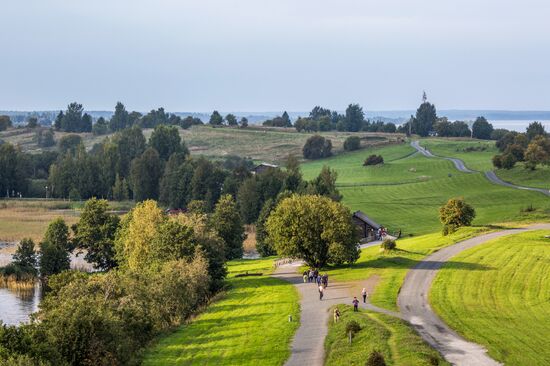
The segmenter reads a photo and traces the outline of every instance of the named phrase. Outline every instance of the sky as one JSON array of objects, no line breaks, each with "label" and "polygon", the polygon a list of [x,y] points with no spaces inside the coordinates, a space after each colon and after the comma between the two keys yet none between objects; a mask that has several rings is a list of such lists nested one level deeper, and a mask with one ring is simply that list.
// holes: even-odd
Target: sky
[{"label": "sky", "polygon": [[350,103],[359,103],[367,110],[391,110],[414,109],[420,104],[423,89],[439,109],[550,110],[550,0],[416,0],[275,0],[172,1],[168,0],[35,0],[15,1],[1,0],[0,47],[0,110],[57,110],[76,100],[89,110],[113,110],[117,101],[122,101],[129,110],[147,111],[163,105],[168,111],[306,111],[317,105],[342,111]]}]

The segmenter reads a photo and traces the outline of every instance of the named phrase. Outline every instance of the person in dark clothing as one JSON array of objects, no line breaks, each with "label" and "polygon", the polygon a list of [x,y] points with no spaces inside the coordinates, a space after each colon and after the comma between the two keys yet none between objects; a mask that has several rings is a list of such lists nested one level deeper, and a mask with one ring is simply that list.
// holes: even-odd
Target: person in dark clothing
[{"label": "person in dark clothing", "polygon": [[358,301],[357,297],[354,297],[353,301],[352,301],[354,308],[354,312],[357,312],[358,311],[359,299]]}]

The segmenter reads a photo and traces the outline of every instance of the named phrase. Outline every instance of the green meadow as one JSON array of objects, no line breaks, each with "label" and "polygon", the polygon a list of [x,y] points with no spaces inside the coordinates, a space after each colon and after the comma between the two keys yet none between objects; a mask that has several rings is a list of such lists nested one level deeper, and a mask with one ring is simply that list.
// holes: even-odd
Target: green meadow
[{"label": "green meadow", "polygon": [[[441,228],[438,218],[438,209],[450,198],[460,196],[475,207],[477,215],[473,225],[485,225],[497,222],[531,220],[534,215],[527,215],[521,211],[531,205],[540,211],[539,216],[546,216],[545,212],[550,205],[546,200],[541,200],[541,193],[521,191],[493,184],[488,181],[482,173],[462,173],[456,170],[452,162],[443,159],[429,158],[413,153],[413,148],[406,144],[402,144],[361,150],[318,161],[301,164],[305,179],[313,178],[325,164],[338,172],[337,186],[343,196],[343,201],[352,211],[361,210],[394,233],[401,230],[404,235],[419,235],[437,231]],[[386,162],[379,166],[363,166],[363,161],[371,154],[381,154]]]},{"label": "green meadow", "polygon": [[535,231],[497,239],[472,249],[462,252],[445,265],[438,273],[431,291],[430,300],[435,311],[454,329],[465,337],[486,347],[492,357],[508,365],[550,365],[550,349],[548,339],[550,332],[550,239],[544,237],[549,231]]},{"label": "green meadow", "polygon": [[[282,365],[290,354],[289,344],[299,324],[300,313],[298,293],[290,283],[270,277],[269,274],[272,270],[273,258],[258,260],[237,260],[227,263],[230,274],[228,281],[230,287],[222,297],[209,305],[206,310],[186,325],[160,340],[146,352],[143,365]],[[263,276],[235,277],[238,273],[263,273]],[[292,315],[295,321],[288,322],[288,315]]]}]

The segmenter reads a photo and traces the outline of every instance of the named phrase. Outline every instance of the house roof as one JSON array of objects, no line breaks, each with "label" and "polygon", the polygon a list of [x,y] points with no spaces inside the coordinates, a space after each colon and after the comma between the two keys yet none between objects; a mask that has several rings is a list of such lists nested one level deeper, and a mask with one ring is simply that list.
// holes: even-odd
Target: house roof
[{"label": "house roof", "polygon": [[356,211],[352,216],[364,222],[375,229],[377,229],[381,227],[381,225],[377,224],[375,221],[370,218],[364,213],[361,211]]},{"label": "house roof", "polygon": [[263,162],[256,166],[256,168],[257,168],[262,166],[274,168],[278,168],[278,165],[277,165]]}]

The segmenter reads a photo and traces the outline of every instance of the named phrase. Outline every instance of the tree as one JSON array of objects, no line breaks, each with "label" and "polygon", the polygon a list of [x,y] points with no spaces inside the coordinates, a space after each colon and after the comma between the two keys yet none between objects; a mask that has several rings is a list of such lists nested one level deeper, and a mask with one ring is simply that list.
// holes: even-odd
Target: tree
[{"label": "tree", "polygon": [[107,134],[109,131],[109,126],[105,119],[102,117],[100,117],[93,126],[92,129],[92,133],[97,136]]},{"label": "tree", "polygon": [[149,199],[158,199],[159,193],[159,182],[162,176],[163,170],[163,163],[157,151],[150,147],[138,158],[134,159],[131,166],[131,179],[135,201],[143,201]]},{"label": "tree", "polygon": [[364,121],[364,113],[362,107],[358,104],[349,104],[346,110],[345,115],[344,125],[346,131],[355,132],[360,131],[363,125]]},{"label": "tree", "polygon": [[115,107],[115,111],[109,123],[109,129],[114,132],[130,127],[129,119],[129,115],[124,106],[125,105],[118,101]]},{"label": "tree", "polygon": [[174,126],[159,125],[155,127],[149,141],[149,146],[155,149],[159,153],[159,157],[166,162],[170,156],[175,153],[183,153],[188,156],[189,151],[182,140],[179,134],[178,128]]},{"label": "tree", "polygon": [[433,129],[434,125],[437,120],[437,115],[435,106],[429,102],[425,101],[419,107],[416,112],[416,116],[412,122],[412,128],[413,132],[419,135],[424,137],[428,135]]},{"label": "tree", "polygon": [[27,128],[31,128],[32,129],[37,127],[38,125],[38,119],[35,117],[29,117],[27,121]]},{"label": "tree", "polygon": [[210,117],[209,124],[210,124],[214,126],[219,126],[223,124],[223,118],[218,111],[214,110]]},{"label": "tree", "polygon": [[475,217],[476,215],[474,208],[465,202],[463,198],[452,198],[444,205],[439,208],[439,217],[441,222],[444,226],[443,230],[443,234],[446,235],[455,231],[460,227],[465,226],[469,226]]},{"label": "tree", "polygon": [[310,195],[299,196],[294,195],[281,201],[269,217],[266,224],[268,233],[278,254],[284,256],[302,258],[310,266],[318,268],[331,264],[354,263],[359,257],[359,251],[357,242],[355,225],[353,224],[351,214],[345,206],[326,197]]},{"label": "tree", "polygon": [[343,146],[345,151],[352,151],[360,149],[361,141],[359,137],[357,136],[351,136],[347,138],[346,139]]},{"label": "tree", "polygon": [[380,351],[374,350],[370,353],[370,354],[367,360],[366,365],[367,366],[386,366],[386,363],[383,355]]},{"label": "tree", "polygon": [[510,131],[506,129],[494,129],[490,137],[491,140],[499,140],[506,135]]},{"label": "tree", "polygon": [[12,196],[18,192],[26,193],[28,184],[29,168],[28,156],[21,152],[19,147],[15,147],[9,143],[0,144],[0,196]]},{"label": "tree", "polygon": [[243,220],[246,224],[251,224],[255,222],[258,217],[259,211],[261,208],[261,203],[262,201],[259,189],[258,179],[254,176],[245,180],[240,186],[237,193],[237,201],[241,216]]},{"label": "tree", "polygon": [[[122,130],[116,133],[112,140],[113,158],[112,164],[115,164],[115,173],[119,173],[121,177],[129,177],[131,163],[134,159],[140,157],[146,149],[146,140],[141,129],[135,125],[133,127]],[[112,178],[114,179],[114,173]]]},{"label": "tree", "polygon": [[72,102],[74,103],[69,104],[61,122],[61,130],[68,132],[84,132],[82,122],[83,112],[83,108],[82,104],[78,104],[77,102]]},{"label": "tree", "polygon": [[318,159],[328,157],[332,155],[331,148],[332,150],[332,144],[331,140],[325,138],[319,135],[315,135],[308,138],[303,148],[303,154],[304,158],[309,159]]},{"label": "tree", "polygon": [[0,115],[0,131],[4,131],[8,128],[12,126],[12,122],[9,116],[5,115]]},{"label": "tree", "polygon": [[60,111],[56,117],[56,118],[54,122],[54,126],[55,130],[60,131],[61,129],[62,131],[64,118],[65,116],[63,111]]},{"label": "tree", "polygon": [[285,164],[286,172],[286,176],[284,181],[283,190],[291,191],[292,192],[296,192],[302,188],[303,184],[303,179],[302,174],[300,168],[300,164],[297,158],[293,154],[289,154],[287,158]]},{"label": "tree", "polygon": [[85,259],[88,263],[92,263],[94,267],[103,270],[108,270],[117,266],[114,249],[114,241],[116,232],[120,221],[118,216],[108,213],[108,202],[105,200],[100,200],[93,198],[85,203],[84,207],[79,220],[72,228],[74,233],[73,240],[74,246],[78,248],[86,251]]},{"label": "tree", "polygon": [[186,155],[182,153],[171,155],[165,168],[163,176],[160,183],[160,201],[165,205],[171,208],[182,208],[187,206],[191,196],[191,182],[194,172],[194,161],[186,159]]},{"label": "tree", "polygon": [[550,139],[542,135],[538,135],[531,141],[524,153],[525,167],[535,171],[537,164],[550,164]]},{"label": "tree", "polygon": [[67,226],[62,218],[59,218],[52,221],[49,225],[42,241],[40,244],[40,273],[42,277],[47,278],[51,275],[59,273],[70,268],[70,262],[69,253],[72,248],[69,239],[69,232]]},{"label": "tree", "polygon": [[486,117],[477,117],[472,127],[472,137],[480,139],[484,139],[488,140],[491,139],[491,135],[494,129],[493,128],[492,124],[489,123],[485,118]]},{"label": "tree", "polygon": [[245,238],[243,223],[235,202],[232,196],[228,195],[223,195],[216,205],[210,221],[213,228],[224,241],[225,243],[226,255],[226,259],[230,260],[231,259],[242,258],[243,252],[243,242]]},{"label": "tree", "polygon": [[20,242],[18,247],[14,255],[12,256],[13,260],[13,264],[23,269],[28,272],[36,273],[37,259],[37,254],[35,250],[35,245],[32,239],[28,238],[23,238]]},{"label": "tree", "polygon": [[115,179],[115,183],[112,188],[112,196],[113,200],[118,201],[125,201],[129,200],[129,187],[127,182],[125,178],[121,178],[119,174],[117,172]]},{"label": "tree", "polygon": [[85,113],[84,113],[81,120],[81,126],[79,130],[79,132],[92,132],[93,127],[93,123],[92,118],[89,114]]},{"label": "tree", "polygon": [[68,153],[75,154],[78,148],[82,143],[82,138],[80,135],[74,134],[69,134],[64,136],[59,140],[58,145],[58,150],[61,155]]},{"label": "tree", "polygon": [[227,114],[225,118],[226,121],[229,126],[237,126],[238,124],[236,116],[232,114]]},{"label": "tree", "polygon": [[266,226],[267,219],[276,206],[275,200],[269,198],[264,204],[261,210],[257,221],[256,228],[256,248],[261,257],[265,257],[277,254],[269,237]]},{"label": "tree", "polygon": [[546,136],[547,134],[543,125],[539,122],[535,121],[535,122],[530,123],[526,129],[526,133],[528,141],[529,141],[533,140],[536,136],[542,135],[540,136]]},{"label": "tree", "polygon": [[240,121],[240,124],[241,128],[247,128],[248,126],[248,119],[246,117],[242,117]]},{"label": "tree", "polygon": [[336,187],[337,174],[336,170],[332,170],[327,166],[323,166],[318,176],[312,181],[307,185],[307,193],[309,194],[325,196],[330,198],[335,201],[340,201],[342,197]]},{"label": "tree", "polygon": [[285,127],[292,127],[292,123],[288,114],[286,111],[284,111],[281,117],[281,118],[285,125]]}]

